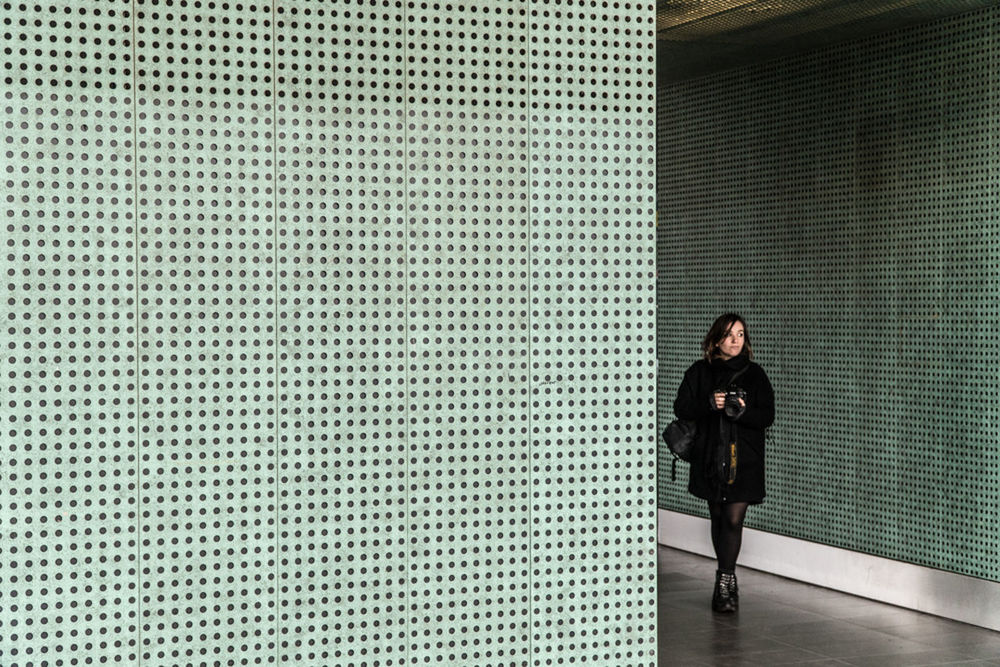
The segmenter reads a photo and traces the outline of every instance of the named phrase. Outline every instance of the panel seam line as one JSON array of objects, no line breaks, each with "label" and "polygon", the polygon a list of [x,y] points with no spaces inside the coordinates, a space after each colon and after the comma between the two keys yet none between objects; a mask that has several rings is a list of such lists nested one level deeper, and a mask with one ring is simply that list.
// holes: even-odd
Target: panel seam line
[{"label": "panel seam line", "polygon": [[141,555],[142,531],[142,501],[141,445],[140,356],[141,352],[140,309],[140,291],[139,278],[140,274],[139,245],[138,121],[137,104],[138,87],[137,72],[137,45],[136,0],[131,0],[132,97],[133,173],[133,195],[134,299],[135,331],[134,335],[135,353],[134,365],[135,369],[135,467],[136,493],[135,498],[136,522],[136,667],[142,666],[142,559]]},{"label": "panel seam line", "polygon": [[534,556],[533,519],[534,477],[533,473],[534,459],[533,403],[534,397],[533,388],[533,320],[532,316],[533,298],[533,201],[532,197],[533,175],[533,153],[532,146],[533,130],[532,119],[533,99],[532,76],[532,14],[531,9],[534,4],[529,1],[527,19],[527,92],[528,96],[527,111],[527,134],[526,141],[528,161],[527,186],[528,205],[527,212],[527,242],[528,265],[527,269],[528,291],[527,298],[528,320],[527,342],[528,350],[527,378],[528,382],[528,505],[528,597],[528,664],[534,664],[533,639]]},{"label": "panel seam line", "polygon": [[278,247],[278,186],[277,182],[278,140],[277,114],[276,27],[276,0],[272,0],[271,6],[272,24],[271,28],[272,126],[272,206],[274,237],[272,251],[273,255],[274,323],[274,339],[273,343],[274,365],[274,495],[274,568],[275,662],[280,662],[281,633],[280,612],[281,587],[280,570],[280,478],[281,474],[280,463],[280,400],[279,337],[280,333]]},{"label": "panel seam line", "polygon": [[411,616],[409,608],[412,604],[410,578],[411,565],[410,538],[410,430],[411,422],[409,394],[410,390],[410,312],[408,304],[410,284],[409,279],[409,251],[410,239],[408,165],[409,128],[408,117],[409,106],[407,97],[409,74],[408,50],[409,42],[408,32],[409,2],[402,2],[403,91],[402,96],[403,130],[402,162],[403,172],[403,245],[404,265],[403,269],[404,289],[403,301],[404,339],[404,389],[403,394],[405,417],[403,444],[404,462],[404,508],[405,514],[404,533],[405,547],[404,578],[406,610],[403,622],[407,637],[404,645],[406,664],[411,664]]}]

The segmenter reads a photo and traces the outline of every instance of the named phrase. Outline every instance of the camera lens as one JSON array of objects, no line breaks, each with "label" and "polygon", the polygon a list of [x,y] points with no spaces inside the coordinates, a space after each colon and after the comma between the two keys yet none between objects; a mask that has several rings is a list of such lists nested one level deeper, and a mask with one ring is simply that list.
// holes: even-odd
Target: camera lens
[{"label": "camera lens", "polygon": [[746,407],[740,403],[740,399],[745,399],[745,392],[739,388],[730,388],[726,393],[724,404],[724,409],[726,414],[731,417],[738,417]]}]

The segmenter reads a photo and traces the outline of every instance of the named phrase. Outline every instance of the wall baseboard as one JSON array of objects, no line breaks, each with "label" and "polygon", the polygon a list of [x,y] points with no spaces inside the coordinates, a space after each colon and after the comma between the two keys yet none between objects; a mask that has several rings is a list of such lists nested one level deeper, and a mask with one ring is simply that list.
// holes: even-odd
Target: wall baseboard
[{"label": "wall baseboard", "polygon": [[[739,565],[918,611],[1000,631],[1000,584],[993,582],[919,566],[747,528],[744,533]],[[663,545],[714,558],[707,519],[661,509],[658,513],[658,542]]]}]

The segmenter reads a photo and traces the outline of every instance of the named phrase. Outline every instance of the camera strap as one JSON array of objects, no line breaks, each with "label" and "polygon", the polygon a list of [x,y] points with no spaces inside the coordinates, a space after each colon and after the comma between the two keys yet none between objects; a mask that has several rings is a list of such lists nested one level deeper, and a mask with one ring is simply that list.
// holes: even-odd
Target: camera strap
[{"label": "camera strap", "polygon": [[[735,482],[738,464],[737,448],[738,434],[737,424],[729,422],[720,415],[719,420],[719,430],[721,451],[717,451],[717,461],[721,469],[719,476],[726,485],[731,485]],[[752,364],[748,361],[745,367],[734,373],[729,380],[724,389],[728,390],[738,378],[746,372]]]},{"label": "camera strap", "polygon": [[749,368],[752,363],[748,361],[746,366],[735,373],[730,379],[726,386],[727,388],[734,383],[736,379],[746,372]]}]

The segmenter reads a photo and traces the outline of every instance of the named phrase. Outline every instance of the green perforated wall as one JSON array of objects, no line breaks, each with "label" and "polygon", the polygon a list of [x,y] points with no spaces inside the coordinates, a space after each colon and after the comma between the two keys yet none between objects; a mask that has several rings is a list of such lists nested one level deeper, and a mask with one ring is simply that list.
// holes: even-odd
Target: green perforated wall
[{"label": "green perforated wall", "polygon": [[655,390],[654,3],[506,0],[444,3],[407,0],[42,0],[3,3],[2,156],[5,296],[0,511],[0,663],[7,667],[54,665],[655,665]]},{"label": "green perforated wall", "polygon": [[[748,525],[764,530],[987,579],[1000,580],[996,541],[1000,520],[995,494],[1000,471],[997,435],[1000,401],[993,389],[1000,349],[995,333],[1000,292],[1000,220],[998,216],[1000,9],[993,8],[816,52],[668,87],[659,92],[658,226],[659,424],[672,418],[672,401],[685,368],[698,357],[700,341],[715,315],[733,309],[747,316],[758,356],[776,388],[777,418],[768,442],[768,500],[749,514]],[[697,515],[705,511],[669,474],[668,455],[660,451],[659,506]]]}]

